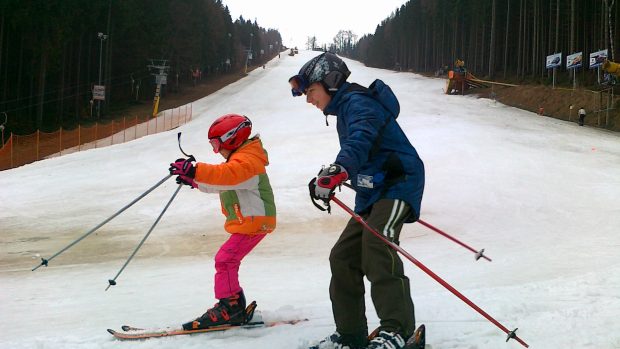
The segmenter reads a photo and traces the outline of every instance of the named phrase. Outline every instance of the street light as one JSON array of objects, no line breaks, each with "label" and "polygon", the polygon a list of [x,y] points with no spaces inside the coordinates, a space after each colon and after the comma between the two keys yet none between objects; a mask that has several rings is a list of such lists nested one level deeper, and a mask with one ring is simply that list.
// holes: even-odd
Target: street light
[{"label": "street light", "polygon": [[[102,49],[103,41],[107,39],[107,35],[106,35],[101,32],[98,32],[98,37],[100,41],[99,63],[99,81],[98,85],[101,86],[102,80]],[[100,116],[100,112],[101,106],[100,108],[101,99],[98,99],[97,113],[97,117],[99,120]]]},{"label": "street light", "polygon": [[2,143],[0,143],[0,147],[1,149],[4,145],[4,134],[5,124],[6,124],[8,120],[8,116],[6,112],[2,112],[2,113],[5,117],[5,121],[1,124],[0,125],[0,131],[2,134]]},{"label": "street light", "polygon": [[251,38],[250,41],[250,48],[247,52],[246,59],[245,70],[246,75],[247,73],[247,69],[248,61],[252,52],[252,43],[253,33],[250,33]]}]

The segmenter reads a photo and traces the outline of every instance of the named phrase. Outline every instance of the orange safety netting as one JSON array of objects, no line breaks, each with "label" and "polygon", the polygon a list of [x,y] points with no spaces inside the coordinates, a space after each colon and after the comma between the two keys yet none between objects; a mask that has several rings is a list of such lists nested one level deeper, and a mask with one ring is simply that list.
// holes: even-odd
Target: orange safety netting
[{"label": "orange safety netting", "polygon": [[50,133],[38,132],[28,135],[17,135],[11,134],[7,142],[0,149],[0,171],[20,166],[49,157],[58,156],[77,151],[127,142],[147,135],[165,131],[175,128],[190,121],[192,117],[192,105],[186,105],[172,110],[163,112],[155,118],[142,122],[136,117],[113,121],[105,123],[98,123],[88,127],[79,127],[73,130],[60,130]]}]

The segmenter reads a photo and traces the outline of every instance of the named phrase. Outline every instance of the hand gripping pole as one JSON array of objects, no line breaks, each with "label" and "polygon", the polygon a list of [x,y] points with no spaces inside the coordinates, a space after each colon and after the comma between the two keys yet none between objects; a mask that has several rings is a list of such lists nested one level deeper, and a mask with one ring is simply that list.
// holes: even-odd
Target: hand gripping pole
[{"label": "hand gripping pole", "polygon": [[41,263],[36,267],[31,270],[34,271],[42,266],[48,266],[49,261],[50,261],[82,240],[106,224],[110,221],[115,218],[127,209],[146,196],[151,192],[162,184],[173,175],[168,175],[163,178],[157,183],[142,194],[124,207],[92,229],[76,240],[55,254],[51,257],[47,259],[41,257]]},{"label": "hand gripping pole", "polygon": [[466,297],[423,264],[417,260],[402,248],[389,240],[372,227],[361,217],[354,212],[334,195],[332,195],[331,200],[333,201],[353,217],[359,223],[393,249],[398,252],[409,260],[419,268],[476,311],[507,334],[508,336],[506,342],[510,339],[514,339],[527,348],[530,346],[516,335],[516,329],[511,331],[504,326]]}]

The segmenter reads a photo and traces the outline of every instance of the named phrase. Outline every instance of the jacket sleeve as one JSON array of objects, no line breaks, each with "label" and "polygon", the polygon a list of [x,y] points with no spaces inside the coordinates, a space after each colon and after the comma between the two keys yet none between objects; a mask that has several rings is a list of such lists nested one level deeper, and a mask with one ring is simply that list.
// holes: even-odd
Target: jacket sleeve
[{"label": "jacket sleeve", "polygon": [[380,130],[385,122],[385,113],[377,102],[371,98],[360,94],[352,95],[344,110],[343,119],[346,125],[346,135],[339,135],[341,138],[341,149],[337,157],[335,162],[345,167],[349,174],[350,178],[356,176],[362,166],[368,161],[371,149],[378,136]]},{"label": "jacket sleeve", "polygon": [[213,193],[229,190],[244,189],[251,189],[257,185],[258,178],[257,174],[265,173],[264,165],[258,160],[246,155],[240,155],[232,158],[227,162],[215,165],[204,163],[197,163],[195,180],[198,185],[198,189],[204,192]]}]

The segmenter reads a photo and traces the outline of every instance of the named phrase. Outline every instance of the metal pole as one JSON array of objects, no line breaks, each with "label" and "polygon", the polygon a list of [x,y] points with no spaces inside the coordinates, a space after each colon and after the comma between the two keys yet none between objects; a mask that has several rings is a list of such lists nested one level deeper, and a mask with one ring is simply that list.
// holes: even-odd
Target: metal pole
[{"label": "metal pole", "polygon": [[137,252],[141,247],[160,220],[163,215],[166,211],[176,196],[183,185],[184,184],[179,184],[177,188],[172,196],[160,214],[147,233],[141,241],[125,263],[113,279],[108,280],[109,284],[105,290],[107,291],[111,286],[116,285],[116,280],[118,277],[133,258]]},{"label": "metal pole", "polygon": [[508,335],[507,340],[514,339],[528,349],[529,345],[516,335],[516,329],[511,331],[501,324],[482,309],[466,297],[427,267],[412,256],[400,246],[392,242],[378,232],[361,217],[355,213],[347,206],[333,195],[329,198],[336,203],[348,213],[360,224],[390,247],[405,257],[427,274],[464,302]]},{"label": "metal pole", "polygon": [[34,271],[43,265],[47,267],[49,262],[53,259],[79,242],[113,219],[130,207],[143,198],[171,177],[173,175],[167,175],[156,184],[149,189],[113,215],[105,220],[95,227],[73,242],[58,252],[48,259],[41,258],[41,263],[31,271]]},{"label": "metal pole", "polygon": [[[98,85],[101,86],[102,80],[102,46],[103,42],[107,37],[108,36],[99,31],[98,36],[98,37],[100,41],[99,64],[99,74]],[[102,99],[98,99],[97,114],[97,119],[99,119],[100,118],[101,100]]]}]

